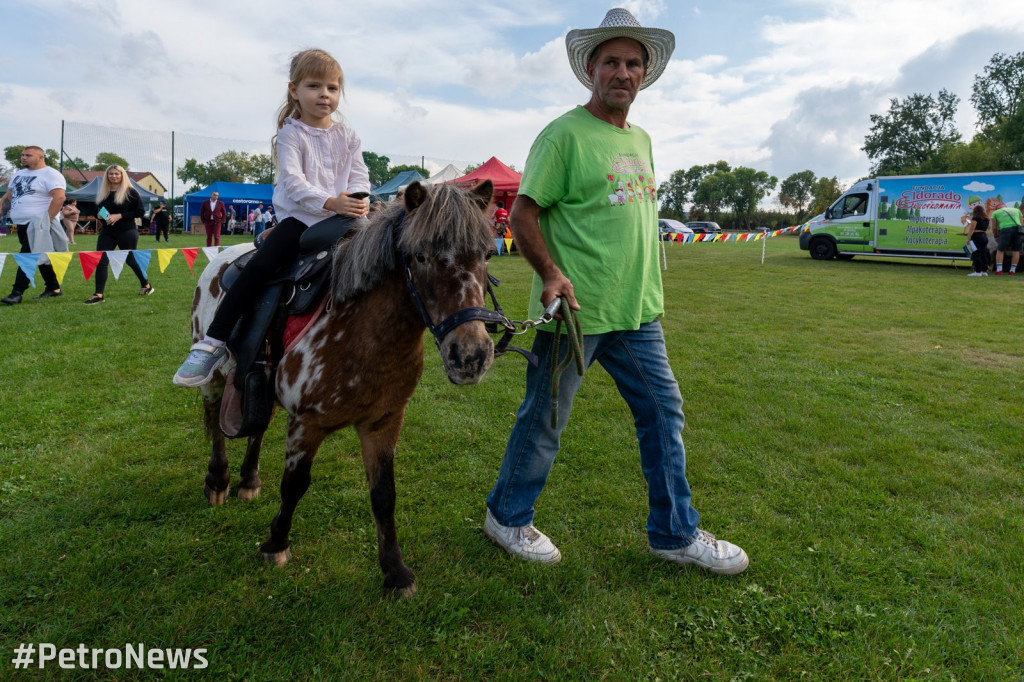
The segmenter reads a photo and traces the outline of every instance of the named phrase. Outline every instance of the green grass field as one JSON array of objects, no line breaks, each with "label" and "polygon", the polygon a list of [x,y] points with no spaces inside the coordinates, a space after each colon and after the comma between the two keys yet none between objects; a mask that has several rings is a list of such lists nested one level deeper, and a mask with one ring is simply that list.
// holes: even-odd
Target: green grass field
[{"label": "green grass field", "polygon": [[[731,579],[663,563],[646,553],[646,491],[629,415],[606,373],[596,367],[588,374],[535,520],[564,553],[557,567],[526,565],[503,554],[481,532],[485,505],[523,389],[524,361],[514,354],[500,359],[479,386],[449,385],[431,343],[422,385],[410,405],[397,459],[399,536],[406,561],[419,578],[416,597],[400,602],[382,597],[373,523],[356,439],[349,430],[330,437],[321,450],[292,531],[293,561],[282,570],[259,564],[255,556],[278,506],[277,486],[283,465],[284,418],[280,414],[265,439],[260,499],[211,508],[201,494],[208,452],[197,391],[174,388],[169,380],[189,345],[188,318],[194,282],[180,253],[161,274],[155,256],[149,270],[156,294],[141,298],[131,271],[110,280],[104,305],[81,305],[92,292],[75,258],[67,272],[64,298],[0,308],[0,541],[0,679],[149,678],[149,671],[38,670],[15,672],[11,658],[19,642],[123,649],[128,642],[155,648],[206,648],[210,672],[222,679],[751,679],[1024,680],[1024,506],[1021,308],[1024,278],[967,278],[964,265],[885,261],[817,262],[800,251],[793,236],[770,240],[763,266],[760,244],[668,245],[665,325],[670,357],[686,401],[688,474],[705,528],[746,548],[750,570]],[[502,303],[514,318],[525,314],[530,277],[526,262],[517,256],[492,259]],[[8,293],[16,267],[9,257],[0,278],[0,295]],[[235,481],[244,444],[228,443]],[[199,237],[172,236],[170,247],[200,246]],[[0,239],[0,250],[17,250],[15,237]]]}]

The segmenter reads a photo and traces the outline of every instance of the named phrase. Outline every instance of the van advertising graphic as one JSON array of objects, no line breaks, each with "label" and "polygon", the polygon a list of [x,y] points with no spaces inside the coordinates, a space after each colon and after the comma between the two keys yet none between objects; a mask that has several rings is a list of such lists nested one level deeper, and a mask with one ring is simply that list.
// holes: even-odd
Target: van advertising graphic
[{"label": "van advertising graphic", "polygon": [[913,249],[961,251],[965,241],[963,232],[975,205],[982,205],[988,214],[1004,204],[1019,206],[1024,189],[1020,175],[987,175],[980,176],[889,177],[878,179],[878,238],[875,247],[886,249]]}]

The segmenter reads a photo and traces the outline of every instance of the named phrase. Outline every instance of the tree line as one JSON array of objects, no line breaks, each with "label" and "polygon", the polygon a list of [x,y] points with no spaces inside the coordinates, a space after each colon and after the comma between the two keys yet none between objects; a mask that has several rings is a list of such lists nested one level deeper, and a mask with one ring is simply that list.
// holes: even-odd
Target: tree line
[{"label": "tree line", "polygon": [[[954,122],[960,99],[943,88],[937,95],[914,93],[904,99],[892,98],[887,114],[870,116],[871,127],[861,147],[871,161],[870,176],[934,174],[1016,170],[1024,169],[1024,51],[1015,55],[995,54],[974,81],[970,100],[977,114],[976,135],[965,143]],[[817,177],[811,169],[794,173],[778,184],[778,201],[786,213],[760,210],[756,206],[776,187],[777,179],[764,172],[744,167],[731,168],[726,161],[675,171],[659,188],[662,218],[723,221],[741,229],[763,224],[776,227],[783,223],[795,224],[824,211],[845,190],[836,177]]]}]

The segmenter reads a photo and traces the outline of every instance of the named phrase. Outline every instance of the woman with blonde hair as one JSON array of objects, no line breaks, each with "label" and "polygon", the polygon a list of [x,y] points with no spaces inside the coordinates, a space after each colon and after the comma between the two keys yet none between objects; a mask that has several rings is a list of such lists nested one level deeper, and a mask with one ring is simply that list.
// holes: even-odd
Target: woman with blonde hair
[{"label": "woman with blonde hair", "polygon": [[[96,196],[97,216],[101,226],[97,241],[96,251],[111,251],[117,248],[124,250],[136,250],[139,236],[135,220],[144,216],[144,210],[139,193],[131,185],[125,169],[118,165],[111,165],[105,170],[101,184]],[[90,305],[105,301],[104,292],[108,274],[108,256],[104,254],[97,267],[95,274],[95,294],[84,302]],[[136,262],[133,254],[128,254],[127,263],[137,277],[141,286],[140,295],[149,295],[155,291]]]}]

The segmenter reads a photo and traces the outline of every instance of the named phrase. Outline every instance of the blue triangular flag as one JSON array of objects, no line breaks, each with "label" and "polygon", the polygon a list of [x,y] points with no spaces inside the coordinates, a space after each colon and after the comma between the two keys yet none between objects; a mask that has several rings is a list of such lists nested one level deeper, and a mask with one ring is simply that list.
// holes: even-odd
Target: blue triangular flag
[{"label": "blue triangular flag", "polygon": [[35,288],[34,276],[39,258],[41,254],[37,253],[19,253],[15,254],[11,254],[14,258],[19,267],[26,275],[30,281],[31,286]]},{"label": "blue triangular flag", "polygon": [[140,268],[142,270],[143,276],[148,278],[147,270],[151,260],[152,254],[152,250],[148,249],[146,250],[136,250],[131,253],[133,253],[137,264]]}]

